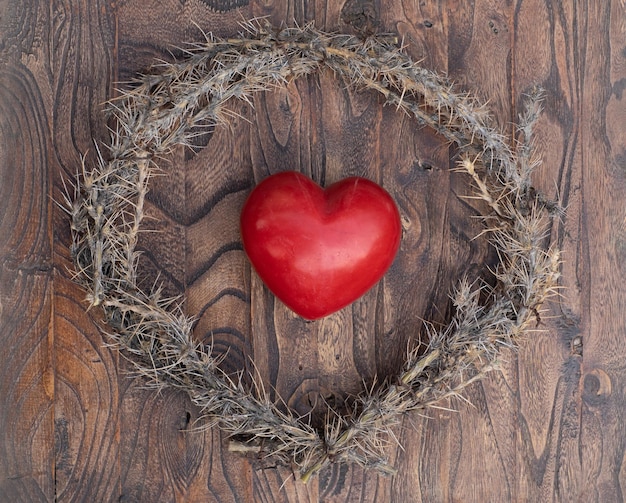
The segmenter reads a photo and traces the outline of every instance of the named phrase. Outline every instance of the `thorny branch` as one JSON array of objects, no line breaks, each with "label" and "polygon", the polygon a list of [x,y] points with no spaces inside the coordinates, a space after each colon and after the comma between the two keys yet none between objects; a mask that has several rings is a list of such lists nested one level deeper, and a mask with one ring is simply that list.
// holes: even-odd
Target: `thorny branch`
[{"label": "thorny branch", "polygon": [[[229,435],[248,442],[246,449],[258,449],[280,462],[296,464],[304,482],[329,463],[355,463],[387,473],[392,471],[385,458],[385,449],[404,413],[429,407],[461,393],[465,387],[494,368],[501,347],[515,347],[528,325],[536,320],[543,303],[556,292],[560,261],[559,250],[546,247],[549,211],[531,187],[531,174],[538,161],[533,155],[532,130],[541,109],[541,94],[530,95],[526,112],[520,117],[518,138],[508,138],[498,131],[487,108],[467,94],[459,93],[444,78],[418,65],[399,49],[392,37],[373,37],[364,41],[348,35],[322,33],[311,26],[276,31],[255,21],[246,26],[247,36],[224,40],[210,38],[190,49],[182,62],[160,64],[157,73],[142,77],[135,87],[110,104],[109,111],[117,117],[108,151],[91,170],[84,166],[73,199],[68,196],[77,280],[86,288],[89,305],[102,307],[111,328],[108,339],[132,361],[138,371],[158,386],[169,386],[186,391],[201,410]],[[428,346],[412,348],[397,376],[361,393],[348,415],[329,414],[322,432],[270,400],[258,381],[248,390],[240,379],[223,374],[218,367],[219,358],[192,338],[192,320],[183,314],[176,299],[162,298],[160,289],[142,290],[137,283],[138,254],[135,249],[144,213],[144,200],[151,176],[158,167],[154,161],[177,145],[189,143],[199,128],[212,128],[228,122],[228,103],[235,99],[250,102],[253,94],[326,69],[343,78],[357,90],[376,90],[388,104],[414,118],[419,125],[433,128],[457,149],[458,170],[468,174],[476,190],[476,196],[486,202],[491,212],[483,216],[486,233],[499,255],[496,287],[478,286],[461,279],[453,295],[455,313],[444,329],[427,326]]]}]

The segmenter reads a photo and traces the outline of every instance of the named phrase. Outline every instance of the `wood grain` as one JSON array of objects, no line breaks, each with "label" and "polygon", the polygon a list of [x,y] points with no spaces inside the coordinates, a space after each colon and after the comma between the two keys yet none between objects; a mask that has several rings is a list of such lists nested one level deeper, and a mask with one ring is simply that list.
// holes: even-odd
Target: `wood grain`
[{"label": "wood grain", "polygon": [[33,20],[38,14],[34,5],[10,5],[0,21],[0,262],[0,343],[2,347],[0,370],[0,501],[51,501],[54,497],[55,486],[54,469],[55,452],[54,409],[54,339],[51,331],[53,307],[52,249],[49,158],[50,132],[44,95],[39,86],[42,71],[25,55],[40,52]]},{"label": "wood grain", "polygon": [[[623,1],[476,0],[464,2],[388,0],[199,0],[55,1],[44,4],[30,1],[2,3],[0,22],[0,356],[0,501],[385,502],[624,501],[626,436],[625,414],[626,251],[626,6]],[[401,446],[388,449],[398,474],[386,478],[353,466],[331,467],[304,486],[289,467],[270,466],[266,460],[232,454],[219,431],[205,427],[190,399],[172,391],[155,392],[129,373],[133,366],[107,346],[98,310],[85,311],[84,292],[72,282],[67,214],[57,205],[85,155],[87,164],[95,161],[94,141],[107,141],[102,105],[119,85],[207,33],[235,36],[241,21],[266,15],[275,25],[312,22],[322,28],[352,33],[397,32],[410,56],[488,101],[499,123],[509,134],[532,86],[545,88],[545,112],[537,126],[536,145],[543,162],[536,175],[536,185],[568,210],[550,228],[550,239],[563,248],[562,294],[517,353],[505,352],[500,369],[466,391],[467,400],[406,417],[398,434]],[[340,407],[367,382],[390,375],[401,361],[408,341],[418,339],[424,319],[444,323],[450,311],[448,293],[461,273],[485,277],[496,256],[477,235],[479,208],[468,198],[467,180],[448,170],[455,160],[446,143],[368,93],[356,92],[324,71],[274,92],[255,95],[253,107],[236,105],[230,126],[199,136],[193,148],[181,148],[162,162],[165,175],[154,179],[148,197],[149,220],[140,242],[142,275],[149,284],[159,278],[168,294],[185,296],[185,312],[198,316],[195,336],[226,356],[223,369],[256,371],[274,398],[318,422],[326,401]],[[372,178],[391,192],[400,209],[403,227],[402,249],[385,279],[355,304],[323,320],[307,324],[273,298],[252,270],[239,243],[238,215],[247,194],[264,176],[287,169],[299,169],[323,185],[353,174]]]},{"label": "wood grain", "polygon": [[109,96],[113,72],[114,22],[105,2],[54,2],[48,10],[39,7],[44,16],[37,19],[38,27],[48,44],[40,57],[48,68],[47,81],[41,80],[40,86],[46,85],[49,121],[53,134],[49,172],[53,184],[47,198],[55,203],[51,230],[54,234],[53,256],[55,269],[53,298],[54,316],[51,328],[54,339],[54,388],[55,462],[54,466],[55,488],[54,499],[58,501],[88,500],[105,501],[116,498],[119,491],[119,436],[120,400],[118,382],[122,377],[119,354],[105,346],[101,319],[85,312],[84,293],[71,281],[72,270],[68,247],[69,231],[65,224],[67,216],[60,206],[67,186],[68,190],[81,165],[81,156],[86,155],[86,163],[95,162],[94,142],[106,137],[106,125],[102,117],[102,104]]},{"label": "wood grain", "polygon": [[[47,501],[54,497],[54,431],[53,427],[54,381],[54,341],[49,330],[52,320],[52,282],[49,188],[49,175],[47,171],[47,145],[49,137],[44,108],[34,77],[27,67],[16,61],[10,68],[4,68],[0,75],[0,237],[0,343],[3,355],[0,367],[0,499],[4,501]],[[23,198],[29,198],[29,205],[22,204]],[[21,38],[25,33],[19,32],[14,35]]]}]

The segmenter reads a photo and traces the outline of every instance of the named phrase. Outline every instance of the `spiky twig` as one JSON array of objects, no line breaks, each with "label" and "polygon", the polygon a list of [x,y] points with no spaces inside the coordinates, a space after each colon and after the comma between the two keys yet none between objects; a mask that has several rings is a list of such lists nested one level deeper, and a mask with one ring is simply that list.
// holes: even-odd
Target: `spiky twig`
[{"label": "spiky twig", "polygon": [[[90,305],[101,305],[112,328],[109,340],[127,354],[139,372],[159,384],[185,390],[206,415],[211,416],[230,436],[238,436],[282,461],[296,463],[304,481],[330,462],[351,462],[389,472],[384,449],[403,413],[426,408],[455,395],[493,368],[501,346],[514,347],[527,325],[537,318],[542,303],[555,292],[559,268],[559,251],[546,248],[546,209],[532,189],[530,175],[537,162],[532,156],[531,133],[540,109],[540,96],[531,97],[526,113],[520,119],[520,139],[511,141],[498,132],[487,109],[469,96],[457,93],[444,78],[417,65],[386,36],[363,41],[348,35],[328,35],[309,26],[275,31],[259,24],[250,24],[248,37],[225,40],[210,39],[189,51],[185,62],[161,65],[157,74],[144,76],[135,88],[126,92],[108,108],[116,116],[108,162],[103,159],[90,171],[83,167],[78,196],[71,204],[73,251],[78,280],[87,288]],[[457,149],[460,160],[457,169],[471,176],[477,197],[485,201],[491,212],[484,216],[486,231],[500,258],[495,287],[474,286],[461,279],[453,298],[456,310],[449,325],[439,330],[427,325],[429,343],[425,349],[412,348],[396,378],[361,393],[347,416],[330,415],[322,432],[271,402],[259,382],[254,391],[218,370],[219,358],[192,338],[192,323],[170,299],[161,299],[160,290],[143,291],[137,284],[138,254],[135,249],[142,219],[145,196],[156,159],[177,145],[188,143],[199,128],[214,127],[228,121],[227,103],[234,99],[249,101],[254,92],[270,89],[326,68],[347,80],[354,88],[376,90],[390,104],[446,137]]]}]

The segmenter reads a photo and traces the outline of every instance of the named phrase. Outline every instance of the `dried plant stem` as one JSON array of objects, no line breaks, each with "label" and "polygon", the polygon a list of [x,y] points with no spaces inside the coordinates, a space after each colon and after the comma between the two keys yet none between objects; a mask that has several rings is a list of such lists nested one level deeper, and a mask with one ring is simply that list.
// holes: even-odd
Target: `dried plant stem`
[{"label": "dried plant stem", "polygon": [[[346,35],[330,35],[310,27],[276,30],[251,22],[248,37],[224,40],[210,39],[188,51],[185,61],[162,64],[155,75],[147,75],[109,107],[117,119],[108,155],[89,171],[84,165],[73,202],[68,196],[77,279],[87,290],[89,304],[102,306],[112,330],[108,337],[153,384],[185,390],[206,415],[212,418],[226,433],[248,443],[234,448],[241,451],[257,450],[284,463],[295,463],[304,482],[329,463],[349,462],[391,473],[385,458],[386,445],[395,438],[394,429],[406,412],[430,407],[456,395],[493,368],[502,347],[514,347],[530,323],[537,320],[542,304],[556,292],[560,260],[558,250],[545,247],[549,208],[532,189],[530,174],[537,163],[532,150],[532,130],[540,111],[540,94],[529,97],[527,110],[520,118],[520,138],[506,138],[494,127],[489,110],[468,95],[457,93],[444,78],[415,64],[388,36],[362,40]],[[157,167],[154,161],[177,145],[189,143],[199,128],[210,128],[228,122],[228,102],[234,99],[250,102],[253,94],[326,69],[358,89],[376,91],[391,105],[447,138],[458,152],[458,170],[467,173],[475,188],[475,197],[485,201],[491,212],[483,216],[486,233],[500,256],[495,287],[475,286],[462,279],[453,295],[455,313],[446,328],[427,327],[428,347],[411,349],[398,375],[361,393],[346,416],[330,412],[322,432],[270,400],[257,378],[251,391],[240,377],[234,379],[218,370],[219,357],[192,339],[192,320],[183,314],[175,300],[162,298],[160,288],[144,291],[137,283],[138,254],[135,249],[144,213],[145,197],[151,175]]]}]

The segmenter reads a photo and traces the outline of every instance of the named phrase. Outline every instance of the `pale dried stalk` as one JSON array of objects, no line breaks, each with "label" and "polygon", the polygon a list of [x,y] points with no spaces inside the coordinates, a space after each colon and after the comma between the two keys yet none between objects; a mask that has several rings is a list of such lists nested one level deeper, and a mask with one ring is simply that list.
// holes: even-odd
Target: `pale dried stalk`
[{"label": "pale dried stalk", "polygon": [[[531,148],[532,128],[540,110],[540,96],[530,97],[528,110],[520,119],[520,142],[512,141],[495,130],[488,110],[468,95],[459,94],[442,77],[417,65],[386,36],[364,41],[351,36],[322,33],[310,26],[279,31],[251,22],[248,37],[225,40],[210,39],[189,51],[185,62],[161,64],[158,74],[143,77],[134,89],[126,92],[109,109],[117,117],[117,129],[113,129],[108,162],[101,155],[99,164],[89,171],[84,167],[76,198],[70,205],[77,279],[86,287],[90,305],[102,305],[113,331],[108,334],[111,343],[123,350],[139,371],[159,386],[170,386],[187,392],[206,415],[211,417],[227,434],[249,442],[236,450],[257,450],[280,461],[294,463],[305,481],[329,463],[350,462],[389,473],[384,451],[404,413],[426,408],[458,394],[494,367],[501,347],[514,347],[526,327],[537,318],[542,305],[556,290],[560,263],[558,250],[546,248],[547,208],[532,189],[530,175],[536,163]],[[327,68],[356,88],[375,90],[390,104],[415,118],[419,124],[435,129],[456,147],[460,160],[457,170],[468,173],[479,197],[493,210],[484,216],[486,231],[502,262],[495,272],[497,284],[492,290],[461,280],[453,297],[456,310],[449,325],[439,330],[427,325],[428,347],[412,349],[397,376],[357,396],[347,417],[330,413],[322,432],[270,401],[259,380],[254,381],[254,391],[245,388],[240,375],[236,380],[219,371],[219,357],[192,339],[192,320],[183,315],[174,299],[162,299],[160,289],[145,291],[137,285],[138,254],[135,250],[148,184],[156,159],[177,145],[189,143],[199,128],[210,128],[228,122],[227,102],[237,98],[249,102],[253,93],[283,85],[290,80],[313,74]]]}]

